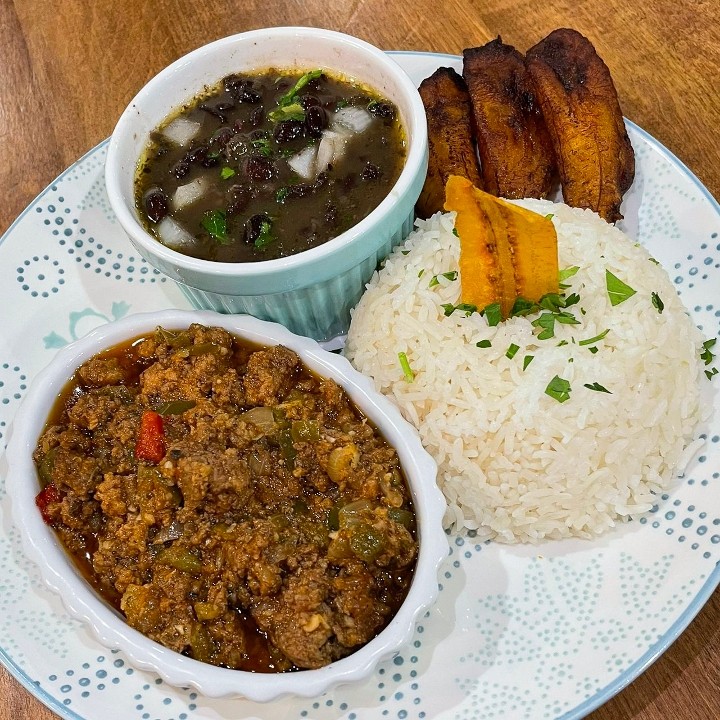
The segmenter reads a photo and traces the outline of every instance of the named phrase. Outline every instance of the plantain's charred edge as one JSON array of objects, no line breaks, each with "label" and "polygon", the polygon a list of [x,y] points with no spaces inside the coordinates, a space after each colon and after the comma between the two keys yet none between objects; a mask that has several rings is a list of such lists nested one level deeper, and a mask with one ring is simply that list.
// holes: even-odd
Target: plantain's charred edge
[{"label": "plantain's charred edge", "polygon": [[505,44],[500,37],[484,45],[463,50],[463,75],[470,94],[473,113],[473,124],[479,151],[486,190],[492,194],[508,197],[545,197],[551,190],[555,172],[555,160],[552,145],[523,55],[511,45]]},{"label": "plantain's charred edge", "polygon": [[428,102],[432,101],[433,104],[441,104],[447,101],[446,97],[440,88],[449,89],[453,89],[457,95],[467,95],[467,88],[463,77],[450,67],[440,67],[433,74],[426,78],[420,83],[419,92],[424,102]]},{"label": "plantain's charred edge", "polygon": [[[619,210],[623,195],[633,183],[635,171],[634,152],[627,133],[616,89],[609,68],[598,54],[590,40],[574,29],[561,28],[552,32],[526,53],[526,64],[539,101],[547,120],[564,188],[568,182],[580,182],[571,156],[566,157],[560,144],[562,132],[555,127],[556,122],[561,128],[568,122],[579,130],[588,121],[605,140],[606,152],[613,153],[613,173],[615,188],[603,193],[602,189],[611,176],[600,171],[602,176],[597,178],[602,198],[598,207],[590,206],[610,223],[622,218]],[[610,122],[603,125],[595,111],[601,105],[609,114]],[[560,101],[566,107],[554,106]]]},{"label": "plantain's charred edge", "polygon": [[526,61],[531,62],[535,60],[539,60],[552,70],[567,93],[587,85],[590,73],[599,72],[604,76],[603,80],[610,80],[610,72],[603,60],[598,55],[590,40],[574,29],[561,28],[553,31],[526,52]]}]

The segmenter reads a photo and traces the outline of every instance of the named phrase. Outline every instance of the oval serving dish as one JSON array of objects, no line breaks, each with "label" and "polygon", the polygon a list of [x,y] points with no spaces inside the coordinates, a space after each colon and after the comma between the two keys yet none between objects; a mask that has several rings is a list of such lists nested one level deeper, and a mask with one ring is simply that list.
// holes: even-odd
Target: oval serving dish
[{"label": "oval serving dish", "polygon": [[[336,685],[366,678],[381,660],[391,655],[409,641],[418,618],[434,601],[438,594],[437,571],[449,548],[441,523],[446,503],[436,485],[436,466],[419,441],[418,435],[388,400],[375,391],[370,380],[353,369],[345,358],[325,351],[312,340],[295,335],[279,325],[244,316],[221,315],[216,313],[168,310],[137,315],[100,327],[59,352],[47,368],[36,377],[14,421],[7,450],[8,467],[7,487],[15,523],[20,531],[25,554],[37,565],[46,584],[59,595],[70,614],[88,625],[102,644],[122,650],[136,667],[156,672],[171,685],[196,688],[199,692],[214,697],[240,696],[262,703],[285,695],[316,696]],[[180,330],[194,323],[222,327],[247,341],[266,346],[281,344],[296,352],[305,366],[320,376],[331,378],[344,388],[354,405],[373,422],[388,443],[395,448],[409,485],[417,519],[419,550],[415,573],[406,599],[386,628],[358,651],[321,669],[274,674],[260,674],[217,667],[187,657],[159,645],[125,623],[124,619],[93,590],[62,545],[53,529],[44,523],[34,501],[40,488],[32,454],[54,402],[77,368],[86,360],[103,350],[161,327]]]}]

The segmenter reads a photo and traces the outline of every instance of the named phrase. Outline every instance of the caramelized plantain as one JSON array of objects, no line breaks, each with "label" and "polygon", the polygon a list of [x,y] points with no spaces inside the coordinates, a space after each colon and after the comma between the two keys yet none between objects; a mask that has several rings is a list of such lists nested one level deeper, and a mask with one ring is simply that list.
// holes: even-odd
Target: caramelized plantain
[{"label": "caramelized plantain", "polygon": [[483,46],[464,50],[463,75],[471,97],[478,150],[480,157],[485,191],[494,195],[510,198],[545,197],[551,189],[554,171],[554,160],[552,146],[526,70],[523,57],[513,46],[505,45],[499,37]]},{"label": "caramelized plantain", "polygon": [[464,81],[452,68],[442,67],[421,83],[419,90],[427,115],[429,154],[428,172],[416,209],[419,216],[425,218],[443,209],[446,180],[453,174],[467,177],[475,186],[481,186],[480,172],[472,134],[470,101]]},{"label": "caramelized plantain", "polygon": [[496,302],[500,304],[502,318],[508,318],[517,298],[538,302],[545,294],[558,292],[558,260],[557,235],[551,219],[476,189],[466,178],[451,176],[447,182],[445,209],[456,212],[455,227],[460,240],[460,253],[459,264],[462,302],[483,309]]},{"label": "caramelized plantain", "polygon": [[547,122],[558,165],[565,203],[574,206],[592,209],[610,223],[622,217],[619,210],[623,195],[633,182],[635,168],[634,155],[624,123],[616,91],[609,70],[587,38],[573,29],[557,29],[528,51],[525,61],[538,99]]}]

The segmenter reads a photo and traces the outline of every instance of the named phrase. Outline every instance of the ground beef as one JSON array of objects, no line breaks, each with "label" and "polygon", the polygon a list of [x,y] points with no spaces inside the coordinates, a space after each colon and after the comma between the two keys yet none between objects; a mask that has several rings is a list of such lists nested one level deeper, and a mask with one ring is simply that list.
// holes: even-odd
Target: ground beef
[{"label": "ground beef", "polygon": [[37,500],[40,510],[100,592],[123,612],[129,624],[167,647],[197,659],[226,667],[258,671],[283,671],[324,666],[368,642],[389,622],[407,593],[417,555],[413,508],[395,453],[357,411],[337,384],[306,371],[296,354],[285,347],[257,348],[220,329],[194,325],[183,331],[158,330],[150,336],[94,357],[81,366],[36,447],[35,459],[44,488]]}]

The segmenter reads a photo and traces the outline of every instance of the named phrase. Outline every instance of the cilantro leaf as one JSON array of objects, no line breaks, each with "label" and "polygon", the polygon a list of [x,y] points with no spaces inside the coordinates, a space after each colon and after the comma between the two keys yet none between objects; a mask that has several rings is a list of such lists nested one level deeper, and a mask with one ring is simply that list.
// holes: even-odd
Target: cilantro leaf
[{"label": "cilantro leaf", "polygon": [[254,246],[258,249],[263,250],[275,240],[275,237],[271,234],[272,226],[270,221],[264,220],[260,226],[260,233],[254,242]]},{"label": "cilantro leaf", "polygon": [[279,99],[277,104],[281,107],[289,106],[294,100],[299,91],[303,88],[312,80],[320,77],[323,73],[323,69],[317,69],[308,72],[301,76],[297,81],[294,86]]},{"label": "cilantro leaf", "polygon": [[570,397],[571,387],[569,381],[565,380],[556,375],[548,384],[544,393],[561,403],[567,401]]},{"label": "cilantro leaf", "polygon": [[595,343],[605,338],[610,331],[609,327],[601,333],[591,338],[577,342],[579,346],[593,345]]},{"label": "cilantro leaf", "polygon": [[290,120],[305,121],[305,111],[302,105],[298,102],[292,102],[292,103],[282,106],[268,113],[268,119],[274,123]]},{"label": "cilantro leaf", "polygon": [[489,326],[495,326],[499,324],[502,318],[500,303],[494,303],[485,307],[482,313],[485,317],[487,321]]},{"label": "cilantro leaf", "polygon": [[228,244],[233,241],[227,236],[227,228],[226,213],[221,210],[212,210],[206,212],[201,221],[201,225],[210,235],[216,241],[221,244]]},{"label": "cilantro leaf", "polygon": [[506,357],[510,359],[512,359],[515,355],[519,349],[519,346],[517,344],[511,343],[506,352]]},{"label": "cilantro leaf", "polygon": [[659,314],[662,314],[664,307],[664,303],[656,292],[651,292],[651,300],[653,305],[657,310]]},{"label": "cilantro leaf", "polygon": [[592,384],[584,383],[584,387],[594,391],[607,393],[612,394],[609,390],[597,382],[593,382]]},{"label": "cilantro leaf", "polygon": [[554,337],[554,329],[556,316],[553,313],[547,312],[542,314],[530,323],[535,327],[543,328],[537,337],[540,341]]},{"label": "cilantro leaf", "polygon": [[620,304],[636,294],[636,290],[627,285],[608,270],[606,270],[606,286],[612,307]]},{"label": "cilantro leaf", "polygon": [[398,355],[399,362],[405,378],[408,383],[414,382],[415,375],[409,363],[407,356],[405,352],[399,352]]},{"label": "cilantro leaf", "polygon": [[559,271],[558,278],[559,282],[562,282],[574,276],[579,270],[579,266],[572,266],[565,269]]},{"label": "cilantro leaf", "polygon": [[476,347],[482,348],[486,348],[491,347],[491,341],[486,339],[485,339],[476,343]]},{"label": "cilantro leaf", "polygon": [[525,371],[534,358],[534,356],[532,355],[528,355],[524,357],[523,362],[523,371]]},{"label": "cilantro leaf", "polygon": [[704,361],[705,365],[709,364],[714,360],[714,355],[711,350],[716,343],[716,338],[714,338],[703,342],[703,350],[700,355],[700,358]]},{"label": "cilantro leaf", "polygon": [[221,179],[227,179],[235,175],[236,173],[234,169],[226,166],[221,169],[220,174]]}]

